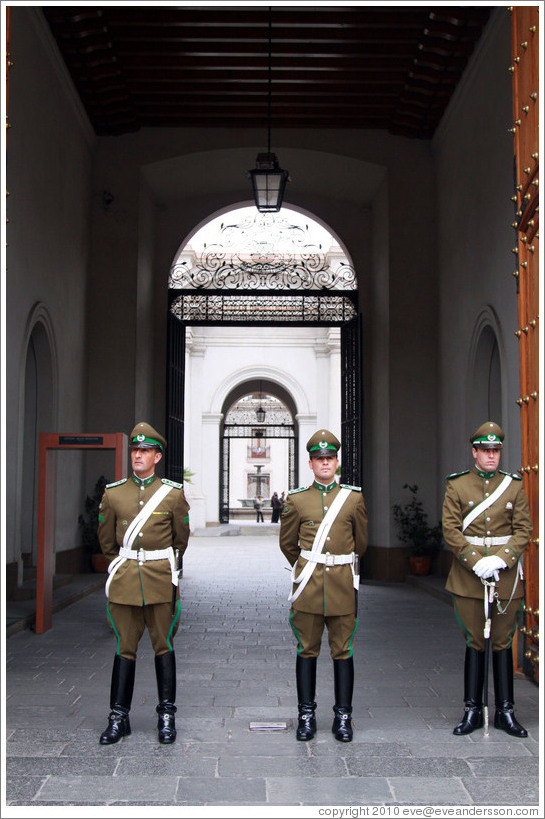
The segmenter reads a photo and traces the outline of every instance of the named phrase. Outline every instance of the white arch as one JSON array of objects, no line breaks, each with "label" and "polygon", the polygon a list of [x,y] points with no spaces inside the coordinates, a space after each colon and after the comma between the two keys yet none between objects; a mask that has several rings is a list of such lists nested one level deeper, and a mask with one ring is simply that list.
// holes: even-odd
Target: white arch
[{"label": "white arch", "polygon": [[211,398],[207,412],[214,414],[220,414],[226,398],[238,385],[250,380],[268,380],[278,384],[289,392],[295,403],[297,414],[308,414],[310,409],[309,399],[306,393],[295,379],[281,368],[264,364],[262,365],[250,365],[242,367],[228,374],[218,386]]},{"label": "white arch", "polygon": [[[173,265],[190,241],[201,229],[220,216],[245,208],[255,205],[252,200],[243,200],[225,207],[218,209],[199,222],[187,235],[177,249],[171,262],[171,266]],[[352,258],[342,238],[322,219],[317,215],[307,209],[284,202],[282,210],[290,211],[298,213],[317,224],[330,234],[342,250],[349,264],[354,267]]]}]

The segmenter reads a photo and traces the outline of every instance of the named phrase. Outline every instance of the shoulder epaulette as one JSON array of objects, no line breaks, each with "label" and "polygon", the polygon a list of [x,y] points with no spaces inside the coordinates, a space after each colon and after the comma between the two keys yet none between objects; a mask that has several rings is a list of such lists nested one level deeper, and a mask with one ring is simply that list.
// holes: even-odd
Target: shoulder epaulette
[{"label": "shoulder epaulette", "polygon": [[345,484],[340,484],[341,489],[342,488],[346,488],[357,492],[361,492],[362,490],[362,488],[358,486],[347,485]]},{"label": "shoulder epaulette", "polygon": [[116,482],[110,483],[106,485],[106,488],[110,488],[118,486],[123,484],[127,481],[127,477]]},{"label": "shoulder epaulette", "polygon": [[469,474],[470,470],[464,470],[464,471],[457,473],[453,473],[447,476],[445,480],[450,480],[459,477],[463,475]]},{"label": "shoulder epaulette", "polygon": [[305,486],[299,488],[288,491],[288,496],[308,490],[311,487]]},{"label": "shoulder epaulette", "polygon": [[174,488],[181,489],[183,488],[183,485],[165,478],[162,478],[161,480],[163,484],[170,486]]},{"label": "shoulder epaulette", "polygon": [[512,473],[502,470],[497,470],[502,474],[507,475],[511,477],[516,480],[522,480],[522,476],[518,473]]}]

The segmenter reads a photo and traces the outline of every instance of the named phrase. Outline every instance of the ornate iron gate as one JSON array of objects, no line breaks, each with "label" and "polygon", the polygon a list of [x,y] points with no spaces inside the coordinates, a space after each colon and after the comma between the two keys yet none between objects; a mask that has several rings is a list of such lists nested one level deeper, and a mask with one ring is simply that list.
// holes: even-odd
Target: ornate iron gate
[{"label": "ornate iron gate", "polygon": [[362,430],[363,426],[361,385],[360,380],[361,356],[361,314],[354,319],[341,327],[341,380],[342,402],[341,435],[341,451],[342,455],[341,478],[343,483],[362,486]]},{"label": "ornate iron gate", "polygon": [[167,321],[167,414],[166,431],[167,435],[166,464],[166,473],[171,479],[183,483],[184,445],[184,392],[185,370],[185,325],[177,319],[173,313],[169,311]]},{"label": "ornate iron gate", "polygon": [[[230,453],[230,441],[235,438],[248,440],[251,436],[251,430],[256,425],[239,425],[224,424],[220,436],[220,456],[219,517],[220,523],[229,523],[229,499]],[[259,426],[266,432],[265,437],[269,439],[288,438],[288,464],[289,484],[292,488],[297,485],[297,464],[296,460],[297,442],[294,425],[286,425],[278,426],[264,423]]]}]

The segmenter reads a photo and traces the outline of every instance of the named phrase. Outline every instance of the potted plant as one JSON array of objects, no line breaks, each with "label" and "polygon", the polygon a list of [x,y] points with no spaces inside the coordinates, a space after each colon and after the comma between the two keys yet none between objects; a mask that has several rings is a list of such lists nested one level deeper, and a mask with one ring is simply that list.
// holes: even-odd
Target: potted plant
[{"label": "potted plant", "polygon": [[101,572],[106,572],[108,561],[101,550],[98,538],[98,513],[105,487],[109,481],[104,476],[100,476],[95,485],[92,495],[86,497],[84,513],[79,515],[78,522],[81,532],[82,544],[85,551],[90,557],[90,561],[94,571]]},{"label": "potted plant", "polygon": [[411,500],[404,504],[393,504],[392,509],[393,516],[397,529],[399,539],[408,546],[409,556],[411,567],[411,572],[418,575],[429,574],[431,566],[432,557],[438,552],[442,543],[442,532],[441,521],[435,526],[430,526],[428,522],[428,516],[424,509],[422,501],[418,498],[418,486],[405,484],[403,488],[408,489],[411,494]]}]

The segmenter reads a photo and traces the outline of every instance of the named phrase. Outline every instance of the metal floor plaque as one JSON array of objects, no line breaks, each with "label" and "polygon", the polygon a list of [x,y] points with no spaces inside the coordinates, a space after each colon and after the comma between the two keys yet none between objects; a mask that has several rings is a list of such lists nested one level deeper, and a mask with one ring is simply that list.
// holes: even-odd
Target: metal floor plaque
[{"label": "metal floor plaque", "polygon": [[288,727],[287,722],[283,721],[254,721],[249,723],[249,727],[250,731],[268,732],[272,732],[285,731]]}]

